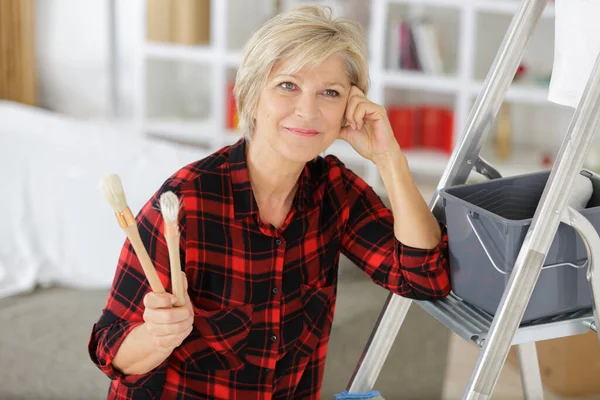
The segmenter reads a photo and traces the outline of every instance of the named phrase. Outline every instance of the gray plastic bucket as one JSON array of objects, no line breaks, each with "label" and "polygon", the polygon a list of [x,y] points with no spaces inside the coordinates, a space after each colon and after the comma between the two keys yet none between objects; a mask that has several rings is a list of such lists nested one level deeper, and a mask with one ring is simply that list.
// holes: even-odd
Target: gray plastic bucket
[{"label": "gray plastic bucket", "polygon": [[[465,301],[495,315],[511,272],[550,174],[550,171],[498,179],[481,183],[461,185],[441,190],[448,229],[452,291]],[[523,322],[591,307],[592,299],[586,275],[587,269],[587,256],[584,243],[572,227],[561,223],[554,240],[523,318]],[[600,230],[600,177],[587,171],[581,173],[592,180],[594,191],[586,209],[580,212],[593,224],[596,230]]]}]

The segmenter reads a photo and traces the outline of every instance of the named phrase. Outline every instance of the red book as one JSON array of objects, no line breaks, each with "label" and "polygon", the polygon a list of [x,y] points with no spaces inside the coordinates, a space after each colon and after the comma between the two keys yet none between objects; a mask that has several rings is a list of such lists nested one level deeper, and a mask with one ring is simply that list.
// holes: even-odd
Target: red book
[{"label": "red book", "polygon": [[453,151],[453,133],[454,123],[452,110],[443,107],[427,106],[423,106],[419,108],[419,128],[418,128],[420,143],[423,148],[430,149],[441,150],[449,154]]},{"label": "red book", "polygon": [[412,107],[407,107],[393,106],[388,109],[388,117],[396,139],[402,149],[406,150],[416,146],[415,139],[415,109]]},{"label": "red book", "polygon": [[226,129],[236,130],[238,126],[238,118],[235,99],[234,94],[234,83],[230,83],[227,87],[227,94],[226,98],[227,102],[226,113]]}]

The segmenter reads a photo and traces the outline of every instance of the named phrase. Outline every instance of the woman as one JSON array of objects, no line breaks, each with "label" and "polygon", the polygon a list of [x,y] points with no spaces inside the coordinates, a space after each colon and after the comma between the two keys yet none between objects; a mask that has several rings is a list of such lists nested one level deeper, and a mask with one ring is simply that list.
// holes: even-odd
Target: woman
[{"label": "woman", "polygon": [[[318,399],[334,308],[339,254],[345,254],[380,285],[400,295],[417,299],[435,299],[447,295],[450,289],[446,253],[446,238],[415,186],[402,151],[397,145],[384,108],[367,100],[368,73],[364,39],[358,24],[342,19],[332,20],[329,8],[301,7],[273,18],[250,38],[236,79],[235,92],[244,139],[176,172],[143,208],[138,218],[142,238],[166,288],[169,284],[168,252],[162,233],[162,218],[156,207],[160,194],[170,189],[183,200],[180,216],[182,259],[185,265],[186,305],[173,308],[173,295],[152,293],[129,243],[125,243],[107,305],[93,330],[89,347],[91,358],[112,380],[109,399],[278,399]],[[388,210],[371,188],[334,156],[318,157],[335,139],[347,140],[357,152],[377,165],[393,208]]]}]

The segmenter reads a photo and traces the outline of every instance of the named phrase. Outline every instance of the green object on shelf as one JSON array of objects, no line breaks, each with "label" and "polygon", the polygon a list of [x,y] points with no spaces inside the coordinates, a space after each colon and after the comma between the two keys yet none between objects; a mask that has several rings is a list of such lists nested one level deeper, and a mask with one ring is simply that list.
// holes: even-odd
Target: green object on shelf
[{"label": "green object on shelf", "polygon": [[541,86],[548,87],[550,84],[551,76],[535,76],[533,80],[536,84]]}]

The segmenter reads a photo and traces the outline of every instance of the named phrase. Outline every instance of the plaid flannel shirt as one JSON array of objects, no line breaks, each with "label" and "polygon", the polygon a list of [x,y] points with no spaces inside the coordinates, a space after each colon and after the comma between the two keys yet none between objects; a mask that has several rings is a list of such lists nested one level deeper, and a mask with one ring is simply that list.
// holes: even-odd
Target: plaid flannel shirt
[{"label": "plaid flannel shirt", "polygon": [[395,239],[391,212],[369,186],[334,156],[320,157],[306,164],[299,179],[299,187],[286,220],[278,229],[261,221],[249,180],[245,140],[241,140],[183,168],[168,179],[137,215],[138,227],[143,241],[165,287],[170,291],[169,259],[158,202],[161,193],[171,190],[182,199],[183,207],[180,213],[181,258],[189,284],[188,290],[194,309],[194,329],[184,342],[159,366],[146,374],[126,376],[112,366],[112,360],[127,334],[143,321],[143,297],[151,290],[129,241],[125,242],[107,303],[91,334],[88,350],[94,363],[112,379],[108,399],[318,399],[335,305],[339,255],[344,253],[377,284],[397,294],[414,299],[436,299],[450,292],[446,230],[437,248],[427,250],[408,247]]}]

